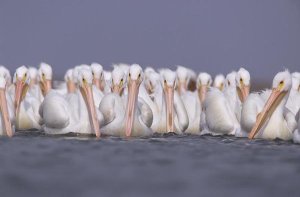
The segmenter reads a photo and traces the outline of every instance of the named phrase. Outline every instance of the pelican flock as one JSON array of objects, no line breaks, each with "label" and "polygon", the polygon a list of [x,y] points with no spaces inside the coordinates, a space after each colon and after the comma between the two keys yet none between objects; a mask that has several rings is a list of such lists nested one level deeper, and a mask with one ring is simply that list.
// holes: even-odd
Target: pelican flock
[{"label": "pelican flock", "polygon": [[104,70],[103,66],[98,63],[78,65],[67,70],[64,78],[64,82],[54,83],[52,65],[42,62],[38,68],[21,65],[12,76],[5,66],[0,66],[0,100],[1,120],[0,135],[12,137],[15,132],[26,132],[30,130],[35,130],[51,135],[57,135],[70,133],[94,135],[98,138],[102,136],[135,137],[149,137],[155,133],[163,135],[168,133],[196,135],[232,135],[237,137],[260,138],[272,140],[278,138],[284,140],[291,140],[296,143],[300,143],[300,72],[291,73],[287,70],[279,72],[274,76],[270,89],[263,90],[259,92],[250,92],[251,82],[250,73],[243,67],[226,75],[218,74],[213,79],[211,75],[205,72],[197,73],[189,68],[178,65],[176,70],[165,68],[156,70],[150,66],[144,69],[138,64],[114,64],[111,70]]}]

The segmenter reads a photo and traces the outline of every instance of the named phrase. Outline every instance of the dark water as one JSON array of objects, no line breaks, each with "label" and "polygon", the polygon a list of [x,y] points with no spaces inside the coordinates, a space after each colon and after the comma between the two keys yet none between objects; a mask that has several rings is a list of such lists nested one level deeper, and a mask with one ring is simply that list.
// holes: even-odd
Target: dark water
[{"label": "dark water", "polygon": [[150,139],[130,139],[108,138],[97,140],[92,138],[64,137],[51,137],[33,133],[27,134],[19,133],[12,139],[0,138],[0,196],[154,196],[198,196],[202,195],[227,196],[299,196],[300,172],[300,147],[290,142],[238,139],[232,137],[192,136],[180,136],[154,137]]}]

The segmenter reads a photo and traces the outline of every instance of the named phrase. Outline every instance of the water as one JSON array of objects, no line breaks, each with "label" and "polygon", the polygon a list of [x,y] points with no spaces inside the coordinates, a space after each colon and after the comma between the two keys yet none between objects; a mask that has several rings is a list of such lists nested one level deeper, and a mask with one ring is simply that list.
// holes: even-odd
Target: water
[{"label": "water", "polygon": [[300,146],[290,142],[257,140],[252,141],[230,137],[194,136],[158,136],[148,139],[134,139],[106,138],[99,140],[93,138],[72,136],[52,137],[33,132],[29,133],[19,133],[12,139],[0,138],[0,196],[114,196],[198,196],[202,195],[223,196],[296,196],[300,181]]}]

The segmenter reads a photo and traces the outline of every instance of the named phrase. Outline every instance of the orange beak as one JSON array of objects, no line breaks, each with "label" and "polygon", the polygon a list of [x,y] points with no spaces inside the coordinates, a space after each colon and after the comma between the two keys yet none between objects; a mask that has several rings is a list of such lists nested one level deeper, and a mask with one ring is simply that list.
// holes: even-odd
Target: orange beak
[{"label": "orange beak", "polygon": [[69,93],[74,93],[76,91],[76,87],[74,82],[72,80],[68,80],[67,83],[68,94]]},{"label": "orange beak", "polygon": [[96,108],[95,109],[93,94],[91,86],[87,84],[80,88],[81,94],[82,94],[86,104],[89,115],[90,121],[91,126],[93,130],[94,131],[97,138],[100,138],[100,127],[99,122],[97,117]]},{"label": "orange beak", "polygon": [[208,90],[208,86],[206,85],[200,85],[200,87],[198,91],[198,93],[201,104],[203,104],[205,100],[207,91]]},{"label": "orange beak", "polygon": [[134,121],[135,111],[136,104],[139,90],[139,84],[137,80],[130,80],[128,84],[128,99],[126,111],[126,115],[125,130],[126,137],[130,137],[131,135]]},{"label": "orange beak", "polygon": [[0,89],[0,107],[2,114],[2,120],[4,123],[5,130],[8,137],[12,137],[13,136],[12,125],[9,117],[9,113],[7,103],[5,91],[4,89]]},{"label": "orange beak", "polygon": [[262,111],[258,116],[256,122],[251,131],[248,137],[249,139],[253,139],[255,136],[260,130],[264,125],[267,120],[269,119],[276,108],[282,100],[286,94],[288,92],[284,91],[281,91],[277,89],[273,89],[271,94],[266,103]]},{"label": "orange beak", "polygon": [[243,86],[241,87],[237,87],[237,92],[240,99],[242,103],[246,100],[249,94],[250,90],[250,86],[241,85]]},{"label": "orange beak", "polygon": [[167,122],[167,132],[175,132],[174,125],[174,88],[166,85],[164,89],[165,90],[166,106],[167,118],[166,116]]},{"label": "orange beak", "polygon": [[47,95],[47,93],[51,90],[52,86],[52,81],[50,80],[45,79],[41,81],[40,84],[40,88],[42,92],[43,96]]},{"label": "orange beak", "polygon": [[15,109],[15,116],[18,117],[20,105],[22,100],[25,98],[28,88],[28,86],[26,82],[22,80],[20,80],[18,79],[16,83],[15,94],[15,99],[14,103]]}]

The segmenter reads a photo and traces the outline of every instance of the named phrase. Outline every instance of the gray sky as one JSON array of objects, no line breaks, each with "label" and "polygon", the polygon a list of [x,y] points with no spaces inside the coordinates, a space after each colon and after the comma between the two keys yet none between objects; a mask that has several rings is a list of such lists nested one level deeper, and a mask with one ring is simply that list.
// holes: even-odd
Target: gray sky
[{"label": "gray sky", "polygon": [[67,1],[53,0],[0,0],[0,63],[8,67],[12,70],[21,65],[36,65],[41,61],[46,61],[54,67],[55,78],[61,77],[67,68],[82,63],[98,62],[108,68],[111,63],[118,62],[139,63],[143,66],[152,65],[156,67],[173,67],[178,64],[185,65],[198,71],[206,71],[214,75],[218,73],[225,73],[244,65],[252,73],[252,79],[265,80],[270,81],[276,72],[288,67],[292,72],[300,68],[300,1],[296,0],[150,0],[101,0],[73,0]]}]

